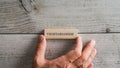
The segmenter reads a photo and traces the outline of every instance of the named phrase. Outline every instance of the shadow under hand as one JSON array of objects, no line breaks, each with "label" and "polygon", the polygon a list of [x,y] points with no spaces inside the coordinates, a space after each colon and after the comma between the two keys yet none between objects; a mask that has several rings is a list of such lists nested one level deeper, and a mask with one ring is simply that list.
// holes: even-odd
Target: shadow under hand
[{"label": "shadow under hand", "polygon": [[75,47],[75,40],[47,40],[47,44],[46,57],[48,59],[52,59],[56,58],[65,54],[71,50]]},{"label": "shadow under hand", "polygon": [[[23,39],[24,43],[24,46],[22,43],[22,47],[25,47],[21,49],[25,51],[21,51],[22,55],[19,56],[16,64],[16,68],[32,68],[33,60],[36,50],[36,47],[38,43],[39,37],[40,36],[31,35],[33,36],[27,37],[25,35],[24,41]],[[65,54],[71,50],[75,47],[75,40],[47,40],[47,43],[46,56],[47,59],[52,59],[56,58]]]}]

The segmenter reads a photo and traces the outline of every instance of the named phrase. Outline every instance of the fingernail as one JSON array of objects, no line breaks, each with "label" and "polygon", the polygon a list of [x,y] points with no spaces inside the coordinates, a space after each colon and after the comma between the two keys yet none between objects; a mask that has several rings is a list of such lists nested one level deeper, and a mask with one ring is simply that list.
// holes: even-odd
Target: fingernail
[{"label": "fingernail", "polygon": [[82,37],[78,36],[77,38],[78,40],[82,39]]},{"label": "fingernail", "polygon": [[91,43],[95,44],[96,43],[95,40],[91,40]]},{"label": "fingernail", "polygon": [[43,41],[44,40],[44,36],[42,35],[40,35],[40,41]]},{"label": "fingernail", "polygon": [[91,40],[91,42],[90,40],[91,46],[95,46],[95,42],[96,44],[95,40]]}]

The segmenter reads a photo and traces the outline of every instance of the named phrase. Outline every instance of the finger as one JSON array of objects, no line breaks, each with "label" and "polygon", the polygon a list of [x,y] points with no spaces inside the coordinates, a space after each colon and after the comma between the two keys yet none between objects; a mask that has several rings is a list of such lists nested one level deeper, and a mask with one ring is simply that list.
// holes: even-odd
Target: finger
[{"label": "finger", "polygon": [[83,60],[84,61],[86,61],[90,55],[95,45],[95,41],[93,40],[91,40],[87,45],[85,49],[84,49],[82,54],[81,57]]},{"label": "finger", "polygon": [[69,62],[73,62],[75,60],[79,57],[80,57],[82,49],[82,42],[81,37],[78,36],[76,40],[76,43],[75,50],[73,50],[66,54],[65,57],[67,58]]},{"label": "finger", "polygon": [[94,48],[91,53],[91,54],[88,59],[89,60],[85,61],[84,65],[83,65],[85,68],[89,66],[95,56],[97,52],[95,48]]},{"label": "finger", "polygon": [[79,54],[81,55],[83,45],[82,40],[80,36],[78,36],[76,40],[76,44],[75,49],[78,53]]},{"label": "finger", "polygon": [[[77,66],[83,65],[84,62],[88,60],[88,58],[90,55],[94,46],[92,42],[89,42],[87,46],[81,56],[72,63],[75,64]],[[90,53],[90,54],[89,55],[89,53]]]},{"label": "finger", "polygon": [[45,54],[46,46],[46,39],[44,35],[40,35],[40,42],[38,44],[36,55],[39,57],[44,58]]},{"label": "finger", "polygon": [[92,63],[86,68],[93,68],[93,63]]},{"label": "finger", "polygon": [[76,59],[80,57],[80,55],[74,50],[73,50],[69,52],[65,55],[64,55],[67,60],[71,63],[76,60]]}]

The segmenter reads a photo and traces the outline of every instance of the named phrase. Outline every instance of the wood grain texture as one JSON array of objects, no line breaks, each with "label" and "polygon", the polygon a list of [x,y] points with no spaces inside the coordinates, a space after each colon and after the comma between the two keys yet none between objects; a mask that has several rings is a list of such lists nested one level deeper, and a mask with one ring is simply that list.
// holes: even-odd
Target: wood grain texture
[{"label": "wood grain texture", "polygon": [[[95,67],[96,68],[119,68],[120,66],[120,33],[120,6],[120,0],[70,0],[0,0],[0,33],[17,33],[15,34],[0,34],[0,68],[31,68],[34,55],[37,43],[38,43],[38,36],[37,34],[29,35],[29,33],[42,33],[43,29],[48,28],[74,28],[79,29],[79,33],[86,33],[84,34],[78,34],[83,37],[84,43],[90,39],[94,39],[98,42],[97,43],[96,47],[98,51],[98,53],[94,61]],[[74,48],[75,40],[47,40],[47,45],[48,43],[46,54],[46,58],[50,59],[55,58],[64,54]],[[98,33],[111,33],[109,34],[96,34]],[[27,33],[25,34],[16,34],[18,33]],[[112,32],[116,32],[113,35]],[[87,34],[87,33],[91,33],[92,34]]]},{"label": "wood grain texture", "polygon": [[21,4],[18,0],[0,0],[0,33],[28,33],[32,31],[34,31],[34,23],[32,23],[32,21],[27,13],[24,9]]},{"label": "wood grain texture", "polygon": [[[19,34],[17,35],[13,34],[9,35],[5,34],[7,35],[0,35],[0,68],[31,68],[32,62],[36,47],[36,45],[38,41],[38,35],[27,35]],[[120,38],[120,34],[80,34],[80,35],[83,39],[84,43],[89,40],[91,39],[95,39],[97,44],[96,45],[97,50],[98,52],[96,57],[94,61],[95,67],[96,68],[119,68],[120,66]],[[46,57],[49,59],[55,58],[62,55],[66,53],[70,50],[73,49],[75,42],[75,40],[47,40],[47,44]]]},{"label": "wood grain texture", "polygon": [[115,32],[120,32],[120,22],[119,24],[120,18],[120,0],[114,0],[114,3],[113,0],[0,0],[0,33],[40,33],[43,29],[48,28],[74,28],[79,29],[80,33],[91,33],[96,32],[94,33]]}]

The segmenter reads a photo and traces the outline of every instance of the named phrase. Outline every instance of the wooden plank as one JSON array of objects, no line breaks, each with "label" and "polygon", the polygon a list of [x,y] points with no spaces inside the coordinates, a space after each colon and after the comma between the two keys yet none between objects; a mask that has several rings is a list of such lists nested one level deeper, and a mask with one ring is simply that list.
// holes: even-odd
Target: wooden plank
[{"label": "wooden plank", "polygon": [[[0,35],[0,68],[31,68],[32,62],[36,47],[36,45],[38,41],[38,35],[32,34],[34,35],[27,34],[25,35],[21,34],[15,35],[17,34],[11,34],[7,35],[8,34],[4,35]],[[97,43],[96,46],[98,52],[96,57],[94,61],[95,67],[96,68],[119,68],[120,66],[120,47],[119,43],[120,39],[120,34],[80,34],[80,35],[83,39],[84,43],[89,40],[91,39],[95,39]],[[49,59],[55,58],[62,55],[63,54],[67,53],[69,50],[73,49],[75,42],[75,40],[47,40],[47,46],[46,57]]]},{"label": "wooden plank", "polygon": [[120,22],[119,24],[120,18],[120,7],[117,6],[120,6],[120,0],[114,0],[114,3],[113,0],[75,0],[31,0],[0,0],[0,33],[40,33],[43,29],[48,28],[74,28],[79,29],[80,33],[84,33],[101,32],[120,32]]}]

